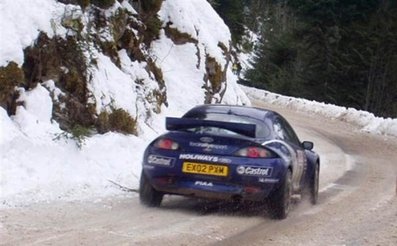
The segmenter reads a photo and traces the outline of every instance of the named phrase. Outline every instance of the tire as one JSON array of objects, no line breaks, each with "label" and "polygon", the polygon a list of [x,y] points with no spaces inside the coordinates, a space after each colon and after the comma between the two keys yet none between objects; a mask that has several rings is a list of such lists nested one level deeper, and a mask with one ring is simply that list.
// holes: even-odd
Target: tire
[{"label": "tire", "polygon": [[320,164],[316,163],[315,168],[309,182],[309,187],[310,201],[313,205],[317,204],[318,200],[319,182],[319,165]]},{"label": "tire", "polygon": [[154,189],[150,183],[149,183],[147,178],[143,171],[142,171],[140,180],[139,195],[140,200],[142,204],[143,204],[150,207],[159,207],[162,201],[163,197],[163,193],[160,192]]},{"label": "tire", "polygon": [[288,170],[282,184],[281,185],[270,198],[269,203],[270,214],[272,218],[277,219],[284,219],[287,217],[290,210],[291,205],[292,187],[292,174],[291,170]]}]

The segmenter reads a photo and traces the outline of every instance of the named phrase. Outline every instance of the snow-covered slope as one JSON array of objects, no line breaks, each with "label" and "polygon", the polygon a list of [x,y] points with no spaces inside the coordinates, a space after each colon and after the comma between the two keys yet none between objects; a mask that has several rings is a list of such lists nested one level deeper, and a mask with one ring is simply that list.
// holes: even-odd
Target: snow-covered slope
[{"label": "snow-covered slope", "polygon": [[[204,85],[202,80],[206,73],[206,56],[210,55],[223,67],[227,65],[224,52],[219,45],[220,43],[229,46],[231,35],[229,30],[221,18],[219,18],[208,2],[204,0],[174,0],[163,2],[162,8],[159,12],[160,18],[165,24],[172,23],[171,28],[175,28],[197,40],[197,43],[188,43],[180,45],[176,45],[162,32],[159,40],[153,43],[153,51],[164,74],[168,91],[167,96],[170,108],[174,109],[179,108],[182,112],[187,110],[194,106],[203,102],[204,90]],[[229,65],[227,70],[226,77],[227,84],[224,84],[226,91],[222,98],[222,102],[228,104],[250,104],[248,99],[237,84],[236,81],[237,77],[231,72],[231,65]],[[214,99],[220,99],[221,95],[214,95]]]},{"label": "snow-covered slope", "polygon": [[[211,56],[225,69],[228,82],[223,84],[219,94],[214,94],[213,98],[223,103],[236,104],[249,104],[249,101],[236,82],[236,77],[232,74],[226,55],[218,45],[222,42],[229,50],[230,32],[222,20],[205,0],[179,1],[163,1],[159,14],[163,27],[170,22],[174,23],[171,27],[188,34],[196,41],[183,44],[176,44],[166,36],[164,30],[160,30],[160,38],[147,47],[142,47],[142,54],[152,58],[163,73],[168,105],[160,104],[160,114],[154,108],[157,103],[149,100],[153,90],[161,90],[152,73],[148,72],[146,61],[132,60],[126,50],[119,50],[117,55],[120,61],[120,67],[93,45],[87,42],[85,56],[96,61],[96,66],[89,66],[88,72],[92,78],[86,86],[91,95],[89,101],[94,104],[97,113],[109,110],[109,106],[122,109],[138,120],[138,136],[110,132],[103,135],[98,134],[85,139],[80,148],[69,134],[62,131],[53,117],[53,109],[58,100],[65,92],[52,81],[46,81],[26,91],[22,88],[17,89],[20,95],[18,100],[22,106],[18,106],[15,115],[10,117],[4,108],[0,107],[0,159],[1,165],[0,194],[1,204],[7,206],[58,199],[82,199],[122,193],[111,181],[133,188],[137,188],[141,168],[140,163],[143,150],[149,141],[164,130],[164,117],[169,115],[180,116],[188,109],[205,101],[206,92],[204,88],[208,83],[204,78],[206,74],[206,57]],[[44,32],[49,38],[56,37],[66,38],[76,34],[69,28],[80,21],[84,26],[80,35],[90,36],[89,24],[90,20],[89,9],[84,11],[77,5],[66,5],[53,0],[5,0],[0,2],[0,66],[5,66],[11,61],[15,62],[21,67],[24,63],[24,48],[34,44],[40,32]],[[138,16],[128,1],[117,2],[104,13],[110,17],[122,9]],[[104,27],[100,34],[101,39],[112,41],[113,33]],[[72,24],[65,25],[66,18],[73,20]]]}]

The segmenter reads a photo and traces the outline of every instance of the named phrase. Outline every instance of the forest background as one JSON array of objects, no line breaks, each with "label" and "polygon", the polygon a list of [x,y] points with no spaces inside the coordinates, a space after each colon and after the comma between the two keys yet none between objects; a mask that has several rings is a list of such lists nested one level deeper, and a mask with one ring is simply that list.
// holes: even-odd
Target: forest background
[{"label": "forest background", "polygon": [[[229,27],[232,33],[232,39],[239,52],[254,53],[254,57],[249,67],[241,77],[240,83],[251,86],[290,96],[299,97],[369,111],[378,116],[397,118],[397,0],[230,0],[212,0],[211,3]],[[251,42],[254,36],[258,42]]]}]

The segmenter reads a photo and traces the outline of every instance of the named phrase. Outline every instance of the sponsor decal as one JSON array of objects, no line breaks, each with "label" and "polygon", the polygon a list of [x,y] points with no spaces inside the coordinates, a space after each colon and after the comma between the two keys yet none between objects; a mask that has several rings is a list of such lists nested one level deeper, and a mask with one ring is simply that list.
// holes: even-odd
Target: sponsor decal
[{"label": "sponsor decal", "polygon": [[239,166],[236,168],[236,172],[241,175],[258,176],[270,176],[271,172],[272,169],[268,167],[263,167],[245,166]]},{"label": "sponsor decal", "polygon": [[229,159],[216,156],[207,155],[197,154],[180,154],[179,159],[184,160],[194,160],[205,161],[214,162],[227,163],[231,163],[231,160]]},{"label": "sponsor decal", "polygon": [[147,161],[150,164],[165,166],[172,166],[174,158],[172,158],[161,156],[153,155],[149,155]]},{"label": "sponsor decal", "polygon": [[202,142],[207,143],[211,143],[215,140],[213,138],[209,137],[201,137],[200,140]]},{"label": "sponsor decal", "polygon": [[212,149],[221,150],[226,150],[228,148],[227,145],[220,145],[208,143],[196,142],[189,142],[189,145],[192,147],[197,147],[202,148],[206,151],[211,151]]},{"label": "sponsor decal", "polygon": [[238,166],[236,170],[238,174],[243,175],[245,172],[245,167],[241,166]]},{"label": "sponsor decal", "polygon": [[213,186],[213,183],[212,182],[200,181],[195,181],[194,185],[200,186],[204,186],[211,187]]},{"label": "sponsor decal", "polygon": [[260,178],[259,177],[258,182],[265,183],[275,183],[279,182],[279,179],[269,178]]}]

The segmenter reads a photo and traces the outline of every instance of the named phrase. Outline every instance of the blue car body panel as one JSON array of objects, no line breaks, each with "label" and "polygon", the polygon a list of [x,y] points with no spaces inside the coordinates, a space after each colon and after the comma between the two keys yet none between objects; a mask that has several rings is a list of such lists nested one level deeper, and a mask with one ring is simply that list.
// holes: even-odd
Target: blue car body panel
[{"label": "blue car body panel", "polygon": [[[284,124],[284,119],[278,114],[272,111],[248,107],[219,105],[202,105],[194,108],[188,112],[180,119],[174,118],[167,119],[167,127],[170,131],[157,138],[146,148],[143,159],[143,173],[155,190],[168,194],[173,194],[225,200],[236,199],[262,201],[276,190],[285,178],[288,168],[293,171],[294,192],[298,194],[307,183],[314,166],[319,163],[319,157],[315,152],[303,149],[302,144],[290,142],[278,132],[277,120]],[[238,151],[253,146],[267,150],[268,156],[264,158],[255,158],[237,155]],[[160,139],[168,139],[178,144],[178,149],[167,149],[159,148],[155,143]],[[212,171],[216,169],[217,173],[194,173],[198,170]],[[241,119],[248,122],[230,122],[229,120]],[[220,132],[211,132],[213,128],[220,129]]]}]

